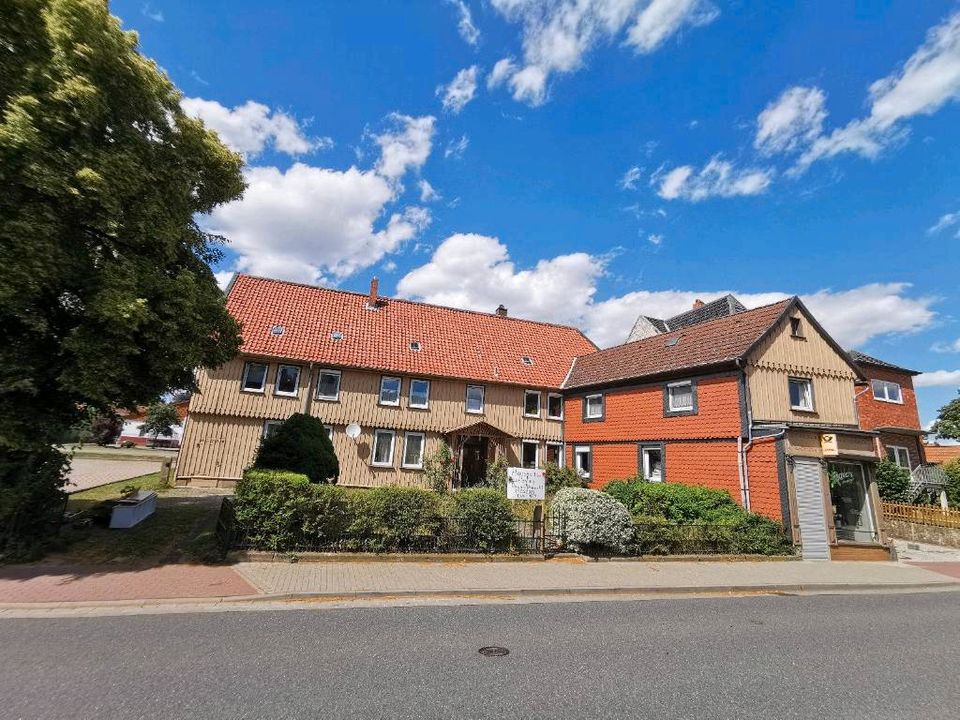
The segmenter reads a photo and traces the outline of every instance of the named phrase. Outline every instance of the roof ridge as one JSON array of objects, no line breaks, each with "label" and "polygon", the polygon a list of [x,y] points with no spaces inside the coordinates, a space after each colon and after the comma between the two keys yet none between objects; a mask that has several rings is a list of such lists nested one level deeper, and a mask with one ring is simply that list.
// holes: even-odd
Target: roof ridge
[{"label": "roof ridge", "polygon": [[[498,318],[504,320],[535,324],[577,331],[582,335],[582,331],[577,327],[572,325],[518,317],[500,316],[493,312],[487,312],[439,304],[394,297],[382,296],[385,300],[421,306],[430,307],[453,311]],[[284,284],[301,287],[308,289],[366,297],[367,293],[300,282],[278,279],[244,273],[235,273],[235,280],[243,277],[261,281]],[[231,283],[229,290],[233,289],[236,283]]]},{"label": "roof ridge", "polygon": [[[629,345],[634,345],[650,340],[661,339],[668,335],[705,327],[714,323],[729,320],[732,318],[741,318],[745,315],[792,301],[798,296],[790,296],[790,297],[743,311],[738,313],[708,320],[664,333],[659,334],[602,349],[592,354],[605,353]],[[582,355],[576,357],[586,357]]]}]

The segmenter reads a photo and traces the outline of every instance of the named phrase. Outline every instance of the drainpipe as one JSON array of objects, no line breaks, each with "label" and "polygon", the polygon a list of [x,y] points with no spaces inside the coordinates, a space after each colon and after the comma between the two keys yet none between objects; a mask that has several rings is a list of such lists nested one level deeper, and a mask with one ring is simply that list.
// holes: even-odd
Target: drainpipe
[{"label": "drainpipe", "polygon": [[[861,429],[859,410],[857,401],[859,397],[871,389],[871,383],[868,381],[865,388],[856,393],[853,399],[853,409],[857,427]],[[878,457],[883,457],[883,447],[879,435],[874,438],[875,449],[877,453]]]},{"label": "drainpipe", "polygon": [[737,437],[738,471],[743,508],[749,511],[750,505],[749,470],[746,455],[753,442],[752,433],[752,412],[746,375],[741,358],[737,358],[735,362],[742,375],[744,392],[744,403],[747,415],[747,429],[748,443],[744,446],[742,434]]}]

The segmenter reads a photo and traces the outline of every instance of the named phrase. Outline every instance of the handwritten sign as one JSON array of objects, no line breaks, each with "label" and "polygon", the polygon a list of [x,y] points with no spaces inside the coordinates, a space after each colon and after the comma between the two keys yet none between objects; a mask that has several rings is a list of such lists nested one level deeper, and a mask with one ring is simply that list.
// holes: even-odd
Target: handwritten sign
[{"label": "handwritten sign", "polygon": [[526,468],[507,467],[507,498],[514,500],[542,500],[545,496],[545,475],[543,470]]}]

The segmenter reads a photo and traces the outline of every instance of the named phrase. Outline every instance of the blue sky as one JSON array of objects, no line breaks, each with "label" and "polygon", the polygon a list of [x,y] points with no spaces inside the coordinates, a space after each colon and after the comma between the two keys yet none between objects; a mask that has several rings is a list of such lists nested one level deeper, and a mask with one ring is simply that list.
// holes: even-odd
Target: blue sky
[{"label": "blue sky", "polygon": [[187,111],[202,118],[247,159],[248,192],[203,222],[232,241],[219,278],[235,270],[362,290],[376,274],[385,293],[490,311],[502,301],[514,315],[577,324],[602,346],[622,341],[637,313],[666,316],[730,290],[751,306],[798,293],[842,344],[919,370],[921,419],[927,423],[960,386],[960,291],[960,2],[863,0],[769,3],[715,0],[445,0],[410,2],[167,2],[115,1],[112,8],[183,91]]}]

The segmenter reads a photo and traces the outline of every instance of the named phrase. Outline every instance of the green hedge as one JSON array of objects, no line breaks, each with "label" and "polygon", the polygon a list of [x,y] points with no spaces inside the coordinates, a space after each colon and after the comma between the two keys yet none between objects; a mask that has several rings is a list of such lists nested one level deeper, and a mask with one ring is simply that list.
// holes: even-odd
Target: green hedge
[{"label": "green hedge", "polygon": [[643,479],[634,478],[626,480],[619,480],[608,483],[603,490],[621,502],[635,515],[659,517],[678,523],[688,523],[697,521],[716,522],[739,517],[744,511],[726,491],[706,487],[673,483],[652,483]]},{"label": "green hedge", "polygon": [[436,535],[441,527],[441,509],[440,496],[434,492],[418,488],[389,486],[353,493],[350,497],[352,521],[348,531],[350,545],[356,549],[376,550],[409,549],[420,538]]},{"label": "green hedge", "polygon": [[450,539],[455,544],[464,547],[473,547],[488,552],[507,549],[515,535],[515,522],[510,502],[502,492],[492,488],[478,488],[459,491],[454,497],[454,509],[457,520],[459,537]]}]

